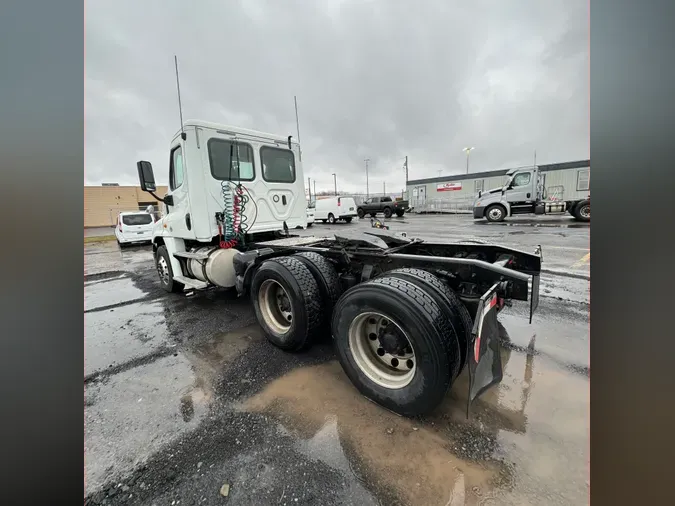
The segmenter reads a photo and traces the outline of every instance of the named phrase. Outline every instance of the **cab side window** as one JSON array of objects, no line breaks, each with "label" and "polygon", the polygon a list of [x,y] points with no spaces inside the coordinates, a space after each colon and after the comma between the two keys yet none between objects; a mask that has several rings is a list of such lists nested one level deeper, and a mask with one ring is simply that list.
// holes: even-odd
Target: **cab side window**
[{"label": "cab side window", "polygon": [[525,186],[529,184],[531,179],[531,173],[520,173],[515,176],[513,182],[512,186],[515,187]]},{"label": "cab side window", "polygon": [[184,166],[181,146],[177,146],[171,153],[170,164],[170,171],[169,178],[170,188],[172,191],[178,188],[183,184],[184,178]]}]

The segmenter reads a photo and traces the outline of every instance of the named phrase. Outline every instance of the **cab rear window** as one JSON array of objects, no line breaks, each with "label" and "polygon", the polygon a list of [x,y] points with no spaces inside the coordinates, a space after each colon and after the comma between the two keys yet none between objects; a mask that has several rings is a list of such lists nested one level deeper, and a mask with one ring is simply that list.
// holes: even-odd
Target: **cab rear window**
[{"label": "cab rear window", "polygon": [[253,156],[253,148],[248,144],[239,142],[235,143],[227,140],[216,138],[210,138],[207,144],[211,171],[214,178],[219,180],[234,181],[252,181],[255,177],[255,170]]},{"label": "cab rear window", "polygon": [[289,183],[295,182],[296,178],[294,155],[290,150],[264,146],[260,148],[260,155],[263,175],[263,179],[268,182]]},{"label": "cab rear window", "polygon": [[152,215],[148,214],[140,214],[136,215],[122,215],[122,223],[129,226],[146,225],[153,223]]}]

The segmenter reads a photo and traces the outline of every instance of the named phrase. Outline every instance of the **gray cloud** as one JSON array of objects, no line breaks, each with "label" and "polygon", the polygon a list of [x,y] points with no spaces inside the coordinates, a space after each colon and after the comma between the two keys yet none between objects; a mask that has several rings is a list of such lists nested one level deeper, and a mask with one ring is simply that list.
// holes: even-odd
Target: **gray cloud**
[{"label": "gray cloud", "polygon": [[348,0],[312,1],[221,1],[199,2],[118,0],[114,2],[87,2],[85,14],[85,183],[113,182],[136,184],[135,160],[152,160],[160,183],[167,181],[168,142],[179,126],[172,55],[179,55],[184,116],[283,134],[295,134],[293,95],[298,95],[305,175],[317,180],[317,189],[332,189],[332,171],[338,174],[338,187],[352,191],[365,191],[364,157],[370,158],[370,191],[380,190],[383,180],[391,190],[404,187],[403,158],[410,156],[410,178],[464,172],[464,145],[476,146],[471,156],[471,169],[477,171],[531,163],[535,148],[541,164],[589,157],[589,39],[588,4],[579,0],[450,2],[442,0],[417,2]]}]

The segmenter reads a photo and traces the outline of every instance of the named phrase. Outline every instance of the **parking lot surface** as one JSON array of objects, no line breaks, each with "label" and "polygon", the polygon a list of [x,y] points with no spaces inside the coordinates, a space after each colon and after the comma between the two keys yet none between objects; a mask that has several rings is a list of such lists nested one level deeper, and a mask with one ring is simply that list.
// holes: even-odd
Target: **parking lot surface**
[{"label": "parking lot surface", "polygon": [[[459,376],[440,409],[421,419],[400,418],[363,398],[349,382],[336,360],[328,335],[305,352],[291,355],[274,347],[263,338],[249,302],[219,289],[189,295],[164,293],[159,287],[149,245],[119,250],[115,242],[85,244],[85,491],[88,504],[208,505],[213,504],[262,505],[305,504],[346,505],[579,504],[588,502],[589,385],[588,326],[590,264],[589,225],[562,218],[515,219],[499,224],[477,222],[465,215],[407,215],[387,221],[393,231],[435,241],[482,240],[530,251],[541,244],[544,256],[540,308],[529,326],[527,303],[516,303],[502,313],[504,380],[474,403],[471,418],[465,418],[467,374]],[[302,235],[325,235],[371,227],[368,219],[346,224],[315,224]]]}]

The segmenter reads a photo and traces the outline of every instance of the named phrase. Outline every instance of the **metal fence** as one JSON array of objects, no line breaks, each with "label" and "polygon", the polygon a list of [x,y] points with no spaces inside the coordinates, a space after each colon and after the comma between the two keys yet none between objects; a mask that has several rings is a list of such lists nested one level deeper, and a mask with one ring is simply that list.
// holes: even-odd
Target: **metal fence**
[{"label": "metal fence", "polygon": [[412,202],[410,204],[414,213],[435,213],[439,214],[443,213],[456,214],[468,214],[472,213],[473,201],[473,197],[469,197],[465,198],[456,198],[452,199],[442,198],[419,199]]}]

